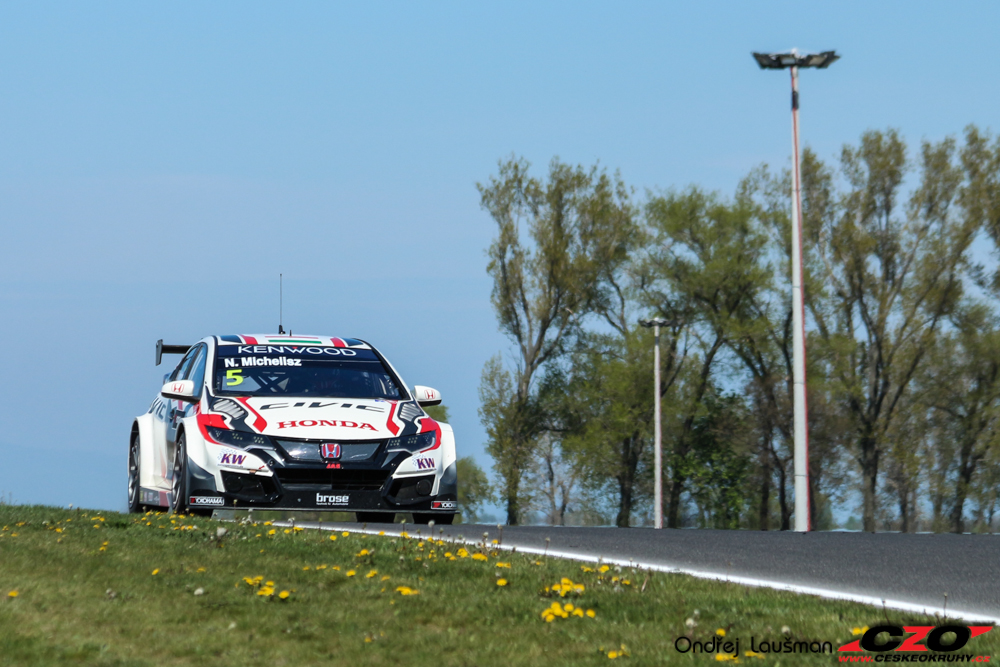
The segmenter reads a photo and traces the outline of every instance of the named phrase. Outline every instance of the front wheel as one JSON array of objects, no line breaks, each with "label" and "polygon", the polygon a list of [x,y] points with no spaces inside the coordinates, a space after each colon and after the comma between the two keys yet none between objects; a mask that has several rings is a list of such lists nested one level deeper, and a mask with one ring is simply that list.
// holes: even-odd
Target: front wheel
[{"label": "front wheel", "polygon": [[176,446],[173,468],[172,491],[172,504],[171,509],[178,514],[184,513],[187,509],[187,464],[186,443],[185,436],[182,431],[178,438]]},{"label": "front wheel", "polygon": [[143,509],[141,502],[140,471],[140,441],[138,431],[132,435],[129,449],[128,466],[128,511],[131,513],[141,513]]}]

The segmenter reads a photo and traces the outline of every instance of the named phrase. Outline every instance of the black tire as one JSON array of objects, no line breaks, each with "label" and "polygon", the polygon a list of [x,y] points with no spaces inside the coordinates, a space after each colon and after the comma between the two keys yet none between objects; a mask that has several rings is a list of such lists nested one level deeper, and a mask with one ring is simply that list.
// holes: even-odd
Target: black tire
[{"label": "black tire", "polygon": [[171,508],[174,513],[181,514],[187,511],[188,507],[187,502],[187,462],[186,443],[184,434],[181,432],[177,441],[173,466],[172,495],[172,504]]},{"label": "black tire", "polygon": [[413,513],[414,524],[428,524],[431,520],[437,525],[452,525],[454,521],[454,514]]},{"label": "black tire", "polygon": [[130,441],[128,465],[128,509],[129,513],[139,513],[143,512],[145,508],[141,503],[140,470],[140,441],[138,432],[134,432]]},{"label": "black tire", "polygon": [[356,521],[359,523],[393,523],[395,519],[395,513],[391,512],[356,512]]}]

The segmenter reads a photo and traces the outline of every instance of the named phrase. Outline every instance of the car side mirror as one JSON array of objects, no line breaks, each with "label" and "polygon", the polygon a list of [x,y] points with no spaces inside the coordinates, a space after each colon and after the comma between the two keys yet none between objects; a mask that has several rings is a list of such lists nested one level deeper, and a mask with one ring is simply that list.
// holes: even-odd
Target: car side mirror
[{"label": "car side mirror", "polygon": [[196,390],[195,383],[191,380],[176,380],[165,383],[160,391],[163,398],[172,399],[190,402],[196,402],[200,399],[196,394]]},{"label": "car side mirror", "polygon": [[414,389],[415,399],[421,407],[435,406],[441,404],[442,400],[440,392],[432,388],[415,384]]}]

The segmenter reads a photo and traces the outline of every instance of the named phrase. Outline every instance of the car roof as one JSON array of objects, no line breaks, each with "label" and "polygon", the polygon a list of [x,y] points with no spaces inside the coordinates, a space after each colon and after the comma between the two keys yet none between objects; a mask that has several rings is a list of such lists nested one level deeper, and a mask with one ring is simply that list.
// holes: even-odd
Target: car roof
[{"label": "car roof", "polygon": [[345,347],[363,349],[371,349],[370,345],[358,339],[337,337],[282,334],[233,334],[215,336],[217,345],[292,345]]}]

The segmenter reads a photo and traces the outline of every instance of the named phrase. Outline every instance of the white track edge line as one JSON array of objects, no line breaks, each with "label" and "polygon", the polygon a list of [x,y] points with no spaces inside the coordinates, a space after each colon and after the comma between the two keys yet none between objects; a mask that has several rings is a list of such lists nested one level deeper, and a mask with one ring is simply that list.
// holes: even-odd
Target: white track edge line
[{"label": "white track edge line", "polygon": [[[667,573],[684,574],[698,578],[816,596],[821,598],[847,601],[871,606],[933,616],[941,616],[942,610],[925,605],[844,592],[830,589],[792,584],[771,580],[729,575],[681,567],[614,558],[597,557],[579,553],[497,544],[490,544],[490,548],[551,557],[582,562],[597,562]],[[321,524],[317,526],[300,526],[305,528],[356,533],[399,538],[404,529],[397,532],[380,531],[364,528],[349,528]],[[990,616],[951,608],[945,617],[1000,625],[1000,616]],[[476,545],[482,542],[451,536],[433,537],[458,544]],[[292,522],[274,522],[274,525],[287,526],[296,525]]]}]

